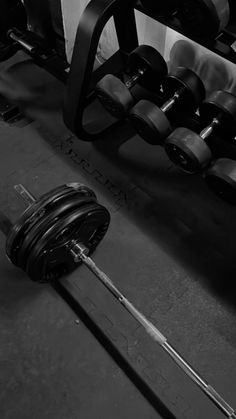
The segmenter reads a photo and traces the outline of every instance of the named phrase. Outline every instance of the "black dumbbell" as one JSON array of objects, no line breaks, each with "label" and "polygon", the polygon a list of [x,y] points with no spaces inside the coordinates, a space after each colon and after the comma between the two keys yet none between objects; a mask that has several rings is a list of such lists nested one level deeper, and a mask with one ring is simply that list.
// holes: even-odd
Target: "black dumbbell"
[{"label": "black dumbbell", "polygon": [[216,194],[218,196],[224,200],[231,204],[236,205],[236,161],[232,160],[228,158],[220,158],[214,162],[210,169],[207,170],[204,177],[210,189],[212,189]]},{"label": "black dumbbell", "polygon": [[153,91],[159,91],[161,79],[167,74],[167,66],[165,60],[156,49],[148,45],[140,45],[129,55],[127,65],[127,72],[130,76],[124,83],[117,77],[111,74],[106,75],[97,83],[96,88],[97,96],[107,111],[115,117],[119,119],[125,117],[128,111],[134,104],[136,100],[132,93],[132,87],[138,84],[147,89]]},{"label": "black dumbbell", "polygon": [[178,128],[171,133],[167,139],[165,145],[165,150],[171,161],[181,168],[185,171],[192,174],[200,172],[208,166],[212,158],[212,154],[211,149],[207,143],[208,140],[212,139],[212,133],[221,136],[226,139],[234,136],[236,132],[236,96],[226,91],[214,91],[199,107],[199,113],[203,124],[207,125],[199,134],[187,128]]},{"label": "black dumbbell", "polygon": [[[193,382],[221,409],[229,413],[231,418],[236,418],[234,411],[225,401],[188,363],[171,345],[166,338],[121,292],[112,281],[95,263],[89,256],[104,236],[108,228],[110,220],[109,212],[97,202],[96,195],[86,186],[76,183],[71,183],[54,189],[37,200],[21,185],[16,185],[15,188],[29,205],[28,209],[22,215],[15,225],[11,225],[6,244],[6,252],[12,263],[26,271],[32,280],[40,282],[54,282],[64,275],[74,270],[76,266],[82,263],[88,267],[121,305],[129,312],[144,329],[149,336],[161,347]],[[4,233],[6,228],[10,224],[9,220],[4,219]]]},{"label": "black dumbbell", "polygon": [[167,0],[163,1],[151,0],[140,0],[140,3],[145,11],[154,15],[164,17],[169,17],[174,14],[175,11],[176,13],[178,2],[178,0]]},{"label": "black dumbbell", "polygon": [[211,39],[216,37],[227,25],[229,21],[230,15],[230,9],[228,0],[182,0],[178,2],[178,9],[177,16],[182,24],[183,30],[195,36],[207,39]]},{"label": "black dumbbell", "polygon": [[169,17],[175,13],[181,23],[183,30],[191,35],[207,39],[215,38],[228,24],[230,17],[230,12],[233,13],[233,8],[231,4],[234,1],[232,0],[230,4],[228,0],[170,0],[161,2],[154,0],[140,0],[141,5],[147,12],[158,16]]},{"label": "black dumbbell", "polygon": [[193,113],[197,108],[199,104],[205,97],[205,89],[202,82],[195,72],[189,69],[182,67],[177,67],[174,72],[165,77],[161,83],[164,97],[169,99],[160,107],[159,107],[152,102],[145,100],[141,100],[129,111],[129,119],[135,129],[144,140],[151,144],[158,145],[163,144],[163,140],[169,135],[172,130],[171,124],[166,114],[172,110],[176,110],[188,113]]}]

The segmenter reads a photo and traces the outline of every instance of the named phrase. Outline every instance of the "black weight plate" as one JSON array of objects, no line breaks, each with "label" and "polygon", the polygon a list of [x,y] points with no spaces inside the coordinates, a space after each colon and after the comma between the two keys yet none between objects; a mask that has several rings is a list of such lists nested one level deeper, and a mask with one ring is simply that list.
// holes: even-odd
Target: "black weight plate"
[{"label": "black weight plate", "polygon": [[219,131],[225,138],[225,134],[231,136],[236,134],[236,96],[231,93],[222,90],[218,90],[211,93],[208,97],[199,107],[199,111],[202,122],[206,125],[210,124],[215,117],[219,117],[221,123],[217,128],[216,126],[216,131]]},{"label": "black weight plate", "polygon": [[163,1],[151,0],[140,0],[140,2],[143,8],[149,13],[154,14],[157,16],[170,17],[177,9],[177,0],[167,0]]},{"label": "black weight plate", "polygon": [[60,186],[50,191],[39,198],[34,204],[27,208],[18,220],[13,226],[7,238],[6,247],[6,251],[11,260],[11,252],[14,247],[14,240],[18,241],[20,235],[24,235],[24,231],[30,226],[34,224],[39,218],[43,217],[45,213],[50,210],[53,201],[55,201],[65,194],[75,190],[81,194],[91,196],[95,196],[92,190],[78,183],[68,183],[70,184]]},{"label": "black weight plate", "polygon": [[139,135],[147,142],[153,145],[162,145],[165,138],[170,134],[172,129],[168,119],[164,113],[156,105],[149,101],[145,100],[141,100],[133,107],[129,113],[129,119],[134,128]]},{"label": "black weight plate", "polygon": [[110,74],[107,74],[97,83],[96,88],[97,97],[108,112],[116,118],[119,119],[125,117],[130,107],[132,107],[134,103],[134,99],[129,90],[123,82],[118,78]]},{"label": "black weight plate", "polygon": [[85,186],[78,183],[68,183],[68,184],[57,187],[45,194],[40,197],[34,204],[27,208],[18,220],[12,227],[11,231],[10,231],[6,241],[6,253],[9,258],[13,264],[16,264],[16,255],[19,248],[25,235],[25,231],[35,224],[35,222],[42,217],[49,211],[50,211],[52,202],[58,199],[65,194],[74,190],[81,194],[85,196],[95,196],[94,192]]},{"label": "black weight plate", "polygon": [[208,165],[211,160],[211,151],[207,144],[202,139],[199,135],[192,131],[186,128],[178,128],[170,134],[165,143],[165,150],[168,156],[172,162],[186,172],[192,174],[200,172]]},{"label": "black weight plate", "polygon": [[[15,265],[15,254],[16,250],[20,245],[22,235],[24,238],[24,231],[39,218],[45,213],[44,206],[46,207],[51,201],[52,197],[52,191],[51,191],[41,197],[41,199],[37,200],[31,205],[26,209],[17,221],[12,227],[11,231],[10,231],[6,241],[6,254]],[[54,191],[55,195],[64,193],[67,189],[65,185],[55,188]]]},{"label": "black weight plate", "polygon": [[214,191],[217,196],[231,204],[236,205],[236,161],[226,158],[222,158],[217,160],[214,164],[205,174],[205,178],[206,182],[210,189]]},{"label": "black weight plate", "polygon": [[51,212],[37,223],[34,226],[25,237],[22,243],[21,249],[18,254],[18,266],[21,266],[22,269],[24,269],[28,257],[28,253],[34,245],[45,231],[46,231],[62,217],[66,214],[72,211],[76,208],[80,208],[87,204],[95,202],[97,198],[91,197],[79,196],[74,193],[65,195],[52,209]]},{"label": "black weight plate", "polygon": [[6,252],[12,263],[16,264],[16,256],[17,252],[21,245],[26,233],[34,224],[39,219],[45,215],[51,207],[51,203],[53,199],[65,194],[68,190],[67,186],[63,185],[51,191],[44,195],[39,199],[35,201],[35,203],[28,207],[18,220],[12,227],[7,238],[6,245]]},{"label": "black weight plate", "polygon": [[230,14],[228,0],[181,0],[179,3],[178,13],[178,17],[185,31],[188,31],[190,34],[198,36],[202,38],[209,39],[215,38],[221,30],[227,26],[229,20]]},{"label": "black weight plate", "polygon": [[169,74],[163,79],[162,84],[163,93],[166,100],[172,97],[177,91],[181,91],[181,95],[174,106],[176,109],[190,113],[196,110],[200,103],[204,100],[205,96],[205,88],[203,83],[196,73],[189,69],[184,67],[177,67],[173,72]]},{"label": "black weight plate", "polygon": [[93,197],[78,196],[75,191],[65,195],[53,205],[50,212],[44,215],[44,217],[39,220],[35,224],[26,234],[17,255],[17,261],[16,265],[21,267],[24,270],[26,266],[29,251],[39,239],[43,233],[49,229],[53,225],[62,217],[69,212],[73,211],[73,209],[81,207],[88,203],[94,202],[97,199]]},{"label": "black weight plate", "polygon": [[75,210],[58,221],[58,223],[53,225],[51,229],[45,232],[45,233],[31,250],[29,256],[26,270],[30,278],[35,281],[42,282],[46,282],[58,279],[63,275],[67,274],[73,271],[79,265],[74,260],[70,252],[71,242],[74,240],[84,244],[89,249],[90,255],[104,236],[108,228],[110,220],[109,212],[102,206],[96,203],[96,204],[84,206],[83,208]]},{"label": "black weight plate", "polygon": [[138,83],[149,90],[159,92],[160,88],[160,80],[167,75],[168,71],[167,65],[164,59],[160,53],[154,48],[148,45],[139,45],[135,50],[131,52],[128,58],[127,67],[127,73],[132,76],[137,74],[138,70],[143,69],[147,69],[138,81]]}]

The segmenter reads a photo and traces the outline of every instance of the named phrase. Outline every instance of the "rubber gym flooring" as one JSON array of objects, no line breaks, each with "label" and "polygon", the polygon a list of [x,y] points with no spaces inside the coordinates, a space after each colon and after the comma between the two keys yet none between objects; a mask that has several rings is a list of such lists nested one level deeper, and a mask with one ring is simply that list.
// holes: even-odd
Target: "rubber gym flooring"
[{"label": "rubber gym flooring", "polygon": [[[171,164],[160,147],[151,147],[136,136],[126,142],[117,133],[95,144],[82,142],[70,133],[63,124],[61,113],[64,86],[30,62],[21,62],[23,56],[17,56],[14,63],[4,63],[0,78],[0,92],[6,93],[16,100],[27,117],[12,125],[0,122],[0,173],[2,226],[6,215],[14,221],[26,206],[15,194],[13,186],[20,182],[37,197],[59,184],[74,181],[84,183],[95,191],[99,199],[111,212],[111,223],[109,231],[92,257],[127,296],[162,332],[170,342],[217,391],[235,408],[236,394],[235,249],[235,210],[209,192],[202,178],[182,173]],[[109,328],[131,336],[138,348],[142,348],[142,340],[146,339],[143,371],[157,372],[161,398],[171,405],[172,416],[160,411],[148,401],[92,333],[70,304],[51,286],[32,283],[25,274],[10,264],[4,253],[5,235],[0,233],[0,262],[1,266],[0,293],[1,340],[0,349],[1,372],[0,377],[0,418],[5,419],[45,419],[156,418],[165,417],[198,418],[223,418],[224,416],[189,379],[185,379],[155,344],[143,336],[138,326],[97,283],[92,274],[82,267],[60,283],[74,296],[81,292],[90,296],[90,304],[101,309],[109,324]],[[86,115],[86,122],[91,128],[101,123],[101,114],[107,117],[95,103]]]}]

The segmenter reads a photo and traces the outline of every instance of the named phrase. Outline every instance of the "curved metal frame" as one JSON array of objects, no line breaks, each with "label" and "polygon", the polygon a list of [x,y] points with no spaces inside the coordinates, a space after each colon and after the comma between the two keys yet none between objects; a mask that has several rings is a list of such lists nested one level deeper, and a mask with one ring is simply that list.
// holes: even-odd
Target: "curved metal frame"
[{"label": "curved metal frame", "polygon": [[[87,141],[94,141],[103,137],[116,127],[124,124],[124,121],[119,121],[112,124],[108,127],[96,133],[89,133],[85,128],[83,122],[83,116],[86,107],[94,97],[93,88],[98,80],[109,71],[119,73],[124,67],[128,54],[138,46],[138,39],[134,11],[134,0],[112,0],[92,0],[88,5],[85,10],[78,25],[72,58],[70,72],[68,76],[63,115],[65,124],[74,133],[81,139]],[[119,50],[110,58],[97,70],[93,72],[93,68],[98,45],[102,31],[111,17],[113,17],[119,45]],[[124,20],[124,13],[126,17]]]}]

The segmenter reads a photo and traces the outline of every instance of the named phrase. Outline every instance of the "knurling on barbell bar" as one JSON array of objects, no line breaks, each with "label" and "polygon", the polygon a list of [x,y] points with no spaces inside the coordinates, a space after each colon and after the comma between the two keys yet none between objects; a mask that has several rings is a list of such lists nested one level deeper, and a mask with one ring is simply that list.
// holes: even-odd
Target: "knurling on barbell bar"
[{"label": "knurling on barbell bar", "polygon": [[81,263],[85,264],[88,268],[99,280],[125,309],[131,314],[153,340],[160,345],[175,362],[224,414],[229,418],[236,419],[236,412],[215,390],[212,386],[207,383],[168,342],[166,337],[125,297],[112,281],[95,263],[90,256],[106,233],[110,222],[110,215],[106,208],[98,203],[96,196],[92,190],[78,183],[70,183],[56,188],[37,199],[20,184],[15,185],[15,189],[29,206],[15,224],[11,226],[6,242],[6,253],[11,262],[25,271],[33,281],[42,282],[53,282],[72,271]]}]

